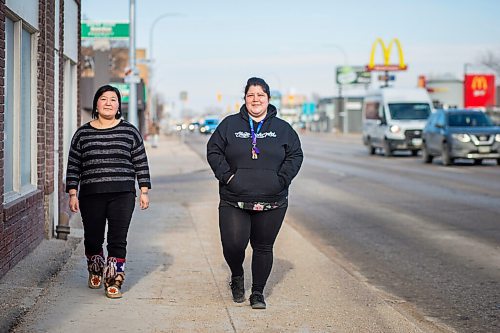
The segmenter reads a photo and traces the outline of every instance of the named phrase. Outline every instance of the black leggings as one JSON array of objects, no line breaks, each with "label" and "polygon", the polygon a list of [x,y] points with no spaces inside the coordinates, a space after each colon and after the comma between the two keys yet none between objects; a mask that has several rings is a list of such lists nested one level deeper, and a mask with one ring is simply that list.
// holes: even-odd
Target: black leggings
[{"label": "black leggings", "polygon": [[120,192],[118,193],[103,193],[80,197],[79,202],[84,230],[84,239],[85,253],[88,255],[94,255],[102,253],[102,248],[104,241],[106,221],[108,221],[107,244],[108,257],[126,258],[127,235],[135,204],[135,194],[132,192]]},{"label": "black leggings", "polygon": [[232,273],[232,277],[243,276],[243,263],[245,255],[245,250],[249,241],[253,249],[252,260],[252,292],[255,291],[263,292],[265,285],[270,274],[273,262],[273,246],[284,219],[287,208],[280,208],[267,211],[255,211],[245,210],[230,206],[219,206],[219,224],[224,256],[227,263]]}]

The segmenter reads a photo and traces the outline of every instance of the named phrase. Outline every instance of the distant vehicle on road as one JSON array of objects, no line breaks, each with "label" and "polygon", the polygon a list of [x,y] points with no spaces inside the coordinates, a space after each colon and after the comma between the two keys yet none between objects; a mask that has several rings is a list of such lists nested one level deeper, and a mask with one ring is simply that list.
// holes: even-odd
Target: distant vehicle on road
[{"label": "distant vehicle on road", "polygon": [[205,118],[202,124],[199,129],[201,133],[206,134],[212,134],[215,130],[217,127],[219,123],[219,118],[217,117],[209,117]]},{"label": "distant vehicle on road", "polygon": [[488,115],[481,111],[475,110],[471,110],[451,109],[447,110],[439,109],[429,119],[423,131],[423,137],[422,156],[425,163],[431,163],[435,156],[441,156],[443,165],[449,165],[454,163],[455,159],[459,158],[472,159],[475,164],[481,164],[483,159],[495,159],[500,166],[500,127],[495,125]]},{"label": "distant vehicle on road", "polygon": [[385,156],[391,156],[395,150],[409,150],[415,156],[421,148],[422,139],[421,134],[427,119],[433,110],[432,103],[427,91],[422,88],[412,88],[408,89],[388,87],[368,92],[363,102],[362,121],[363,125],[362,134],[363,143],[367,146],[369,154],[374,154],[377,148],[383,148]]},{"label": "distant vehicle on road", "polygon": [[190,132],[195,132],[193,131],[199,130],[200,124],[199,122],[191,122],[188,126],[188,128]]}]

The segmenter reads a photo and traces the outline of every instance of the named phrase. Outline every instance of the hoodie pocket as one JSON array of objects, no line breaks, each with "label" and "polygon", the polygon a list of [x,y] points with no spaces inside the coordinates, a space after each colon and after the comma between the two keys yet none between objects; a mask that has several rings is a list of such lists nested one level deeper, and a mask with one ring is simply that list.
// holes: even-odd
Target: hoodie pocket
[{"label": "hoodie pocket", "polygon": [[233,177],[227,186],[228,190],[235,194],[246,195],[263,195],[268,196],[277,194],[283,190],[283,187],[275,170],[263,169],[238,169]]}]

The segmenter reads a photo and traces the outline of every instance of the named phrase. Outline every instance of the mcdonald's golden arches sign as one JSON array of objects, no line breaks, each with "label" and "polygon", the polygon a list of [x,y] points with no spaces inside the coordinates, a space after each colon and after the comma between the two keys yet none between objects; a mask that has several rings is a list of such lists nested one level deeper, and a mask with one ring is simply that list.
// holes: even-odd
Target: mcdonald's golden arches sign
[{"label": "mcdonald's golden arches sign", "polygon": [[464,99],[464,107],[488,107],[496,104],[495,87],[495,76],[490,74],[465,74],[464,87],[465,94]]},{"label": "mcdonald's golden arches sign", "polygon": [[[397,38],[393,38],[387,46],[381,38],[377,38],[372,45],[369,64],[365,67],[369,71],[398,71],[407,70],[407,66],[404,61],[404,57],[402,49],[401,44]],[[383,63],[379,64],[375,64],[375,56],[377,48],[379,44],[382,51],[383,59]],[[399,63],[395,64],[391,62],[391,57],[393,50],[394,45],[397,49],[397,54],[399,58]]]}]

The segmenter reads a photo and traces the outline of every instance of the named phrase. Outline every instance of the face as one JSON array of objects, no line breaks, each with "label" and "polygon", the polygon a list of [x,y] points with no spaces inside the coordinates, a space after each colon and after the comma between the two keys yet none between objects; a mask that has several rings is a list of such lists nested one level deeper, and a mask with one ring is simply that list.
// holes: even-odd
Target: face
[{"label": "face", "polygon": [[119,103],[117,94],[113,91],[106,91],[98,98],[97,105],[97,109],[99,117],[107,119],[114,119],[118,111]]},{"label": "face", "polygon": [[249,87],[249,88],[245,97],[245,104],[248,111],[250,115],[254,117],[258,117],[263,115],[267,112],[267,108],[269,104],[269,98],[260,85],[253,85]]}]

